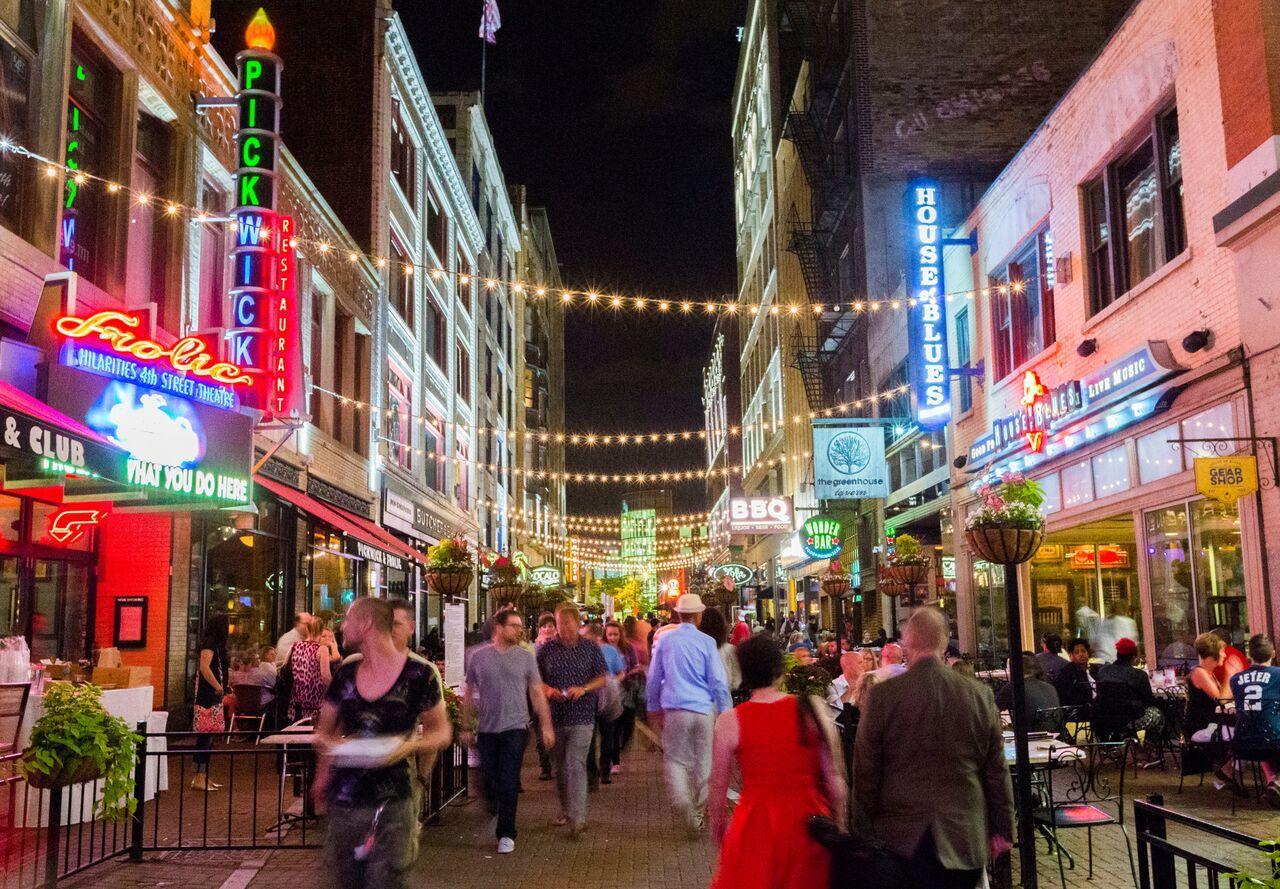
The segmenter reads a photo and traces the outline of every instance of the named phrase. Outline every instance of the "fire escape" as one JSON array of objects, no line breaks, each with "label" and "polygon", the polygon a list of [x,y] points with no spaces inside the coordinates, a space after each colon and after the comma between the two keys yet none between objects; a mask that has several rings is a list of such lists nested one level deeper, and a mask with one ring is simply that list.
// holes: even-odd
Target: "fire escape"
[{"label": "fire escape", "polygon": [[[798,258],[810,304],[830,306],[843,302],[832,261],[832,237],[855,194],[854,165],[846,150],[834,139],[825,122],[832,109],[840,106],[841,91],[848,88],[848,46],[842,30],[831,26],[841,0],[779,0],[784,28],[801,54],[810,64],[810,86],[807,107],[792,107],[784,124],[783,137],[792,143],[811,192],[811,219],[802,220],[794,206],[788,219],[786,249]],[[824,312],[817,336],[797,334],[791,338],[792,366],[801,373],[811,410],[822,410],[832,405],[837,389],[831,378],[832,361],[843,342],[832,335],[847,319]]]}]

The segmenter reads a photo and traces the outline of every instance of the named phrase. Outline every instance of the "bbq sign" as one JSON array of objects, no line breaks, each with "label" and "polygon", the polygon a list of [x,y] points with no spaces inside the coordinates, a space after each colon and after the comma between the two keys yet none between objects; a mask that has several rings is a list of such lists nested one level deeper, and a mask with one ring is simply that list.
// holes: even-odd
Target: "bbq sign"
[{"label": "bbq sign", "polygon": [[942,287],[942,242],[939,215],[940,188],[934,180],[916,179],[908,187],[906,203],[910,310],[909,315],[909,339],[914,415],[919,427],[929,430],[946,426],[951,416],[951,404],[944,293]]},{"label": "bbq sign", "polygon": [[227,333],[229,359],[253,378],[250,403],[264,411],[267,419],[281,416],[295,418],[302,415],[299,319],[296,294],[293,219],[276,214],[278,149],[279,145],[281,60],[274,54],[275,31],[261,8],[246,29],[246,49],[237,54],[237,107],[235,205],[232,214],[236,221],[231,297],[233,322]]}]

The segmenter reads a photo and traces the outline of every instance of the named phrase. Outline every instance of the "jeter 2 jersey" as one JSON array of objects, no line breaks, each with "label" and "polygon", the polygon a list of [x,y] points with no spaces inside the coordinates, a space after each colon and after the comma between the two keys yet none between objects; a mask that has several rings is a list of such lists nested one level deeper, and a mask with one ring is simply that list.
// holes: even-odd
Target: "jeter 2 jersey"
[{"label": "jeter 2 jersey", "polygon": [[1236,706],[1237,722],[1234,739],[1236,745],[1243,748],[1270,747],[1280,744],[1280,667],[1251,665],[1231,678],[1230,683]]}]

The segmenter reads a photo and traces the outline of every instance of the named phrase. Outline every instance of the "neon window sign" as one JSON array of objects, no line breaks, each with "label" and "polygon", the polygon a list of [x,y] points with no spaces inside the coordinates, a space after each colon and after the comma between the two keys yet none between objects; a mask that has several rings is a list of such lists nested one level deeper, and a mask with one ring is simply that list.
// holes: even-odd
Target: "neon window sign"
[{"label": "neon window sign", "polygon": [[952,417],[942,263],[942,243],[939,210],[940,188],[934,180],[919,179],[912,182],[907,191],[909,295],[913,301],[909,313],[909,335],[913,384],[913,404],[915,419],[922,429],[930,430],[945,426]]},{"label": "neon window sign", "polygon": [[47,528],[47,536],[62,545],[69,545],[78,541],[92,528],[97,527],[106,514],[103,510],[69,507],[57,511],[50,516]]}]

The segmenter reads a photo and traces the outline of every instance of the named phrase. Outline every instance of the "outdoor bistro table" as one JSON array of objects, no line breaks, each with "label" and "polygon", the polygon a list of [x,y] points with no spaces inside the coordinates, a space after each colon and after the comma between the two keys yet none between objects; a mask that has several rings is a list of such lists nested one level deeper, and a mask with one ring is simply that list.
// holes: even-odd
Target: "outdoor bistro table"
[{"label": "outdoor bistro table", "polygon": [[[260,743],[281,748],[278,806],[279,818],[265,833],[279,833],[285,826],[316,821],[317,817],[311,795],[312,782],[308,779],[314,775],[315,753],[314,747],[316,735],[315,727],[307,720],[285,727],[281,732],[263,738]],[[301,800],[287,809],[284,804],[288,767],[288,756],[291,749],[301,752],[302,765]],[[293,811],[296,805],[299,811]]]}]

